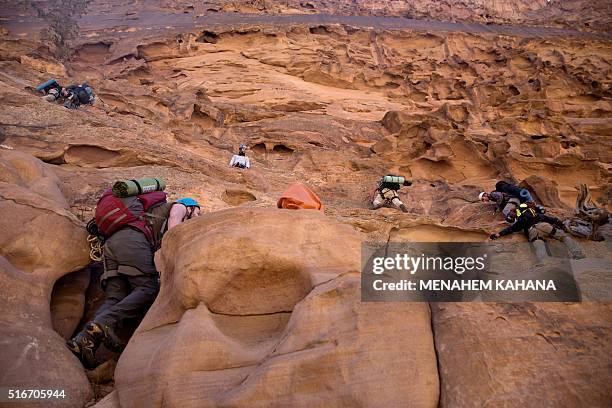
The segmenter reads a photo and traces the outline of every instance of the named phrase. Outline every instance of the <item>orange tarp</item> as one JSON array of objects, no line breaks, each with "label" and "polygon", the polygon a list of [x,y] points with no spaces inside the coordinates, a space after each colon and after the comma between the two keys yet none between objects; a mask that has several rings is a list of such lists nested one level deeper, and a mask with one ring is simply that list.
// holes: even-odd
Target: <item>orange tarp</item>
[{"label": "orange tarp", "polygon": [[319,198],[315,193],[302,183],[295,182],[287,188],[279,199],[277,203],[278,208],[293,209],[313,209],[323,211],[323,206]]}]

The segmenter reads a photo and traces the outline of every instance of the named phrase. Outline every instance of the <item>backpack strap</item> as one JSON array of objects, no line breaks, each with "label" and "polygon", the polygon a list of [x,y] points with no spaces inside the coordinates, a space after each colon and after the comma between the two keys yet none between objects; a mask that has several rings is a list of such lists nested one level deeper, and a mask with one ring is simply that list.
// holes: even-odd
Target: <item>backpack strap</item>
[{"label": "backpack strap", "polygon": [[[144,194],[143,193],[142,187],[139,183],[138,180],[134,179],[129,180],[133,182],[134,182],[138,189],[138,195]],[[156,182],[159,186],[159,183],[156,179]]]}]

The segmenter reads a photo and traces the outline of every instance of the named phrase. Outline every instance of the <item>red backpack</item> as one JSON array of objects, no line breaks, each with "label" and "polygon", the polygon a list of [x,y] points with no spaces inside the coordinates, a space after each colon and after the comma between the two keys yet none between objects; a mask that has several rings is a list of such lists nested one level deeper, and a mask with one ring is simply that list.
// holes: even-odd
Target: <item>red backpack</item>
[{"label": "red backpack", "polygon": [[119,198],[113,194],[111,189],[107,189],[102,195],[97,204],[95,211],[95,222],[99,230],[105,238],[108,238],[120,229],[126,226],[130,226],[142,231],[151,243],[153,240],[153,234],[150,226],[145,219],[145,213],[154,207],[161,204],[166,203],[166,193],[162,191],[156,191],[131,197]]}]

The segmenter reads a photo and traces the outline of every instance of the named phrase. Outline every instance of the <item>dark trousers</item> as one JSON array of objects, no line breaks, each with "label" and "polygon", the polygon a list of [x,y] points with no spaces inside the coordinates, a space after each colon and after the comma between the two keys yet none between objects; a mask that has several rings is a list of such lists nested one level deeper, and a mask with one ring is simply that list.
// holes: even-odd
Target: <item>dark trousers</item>
[{"label": "dark trousers", "polygon": [[134,276],[119,274],[120,275],[110,277],[105,280],[103,286],[106,296],[105,302],[95,315],[94,322],[112,327],[122,327],[125,320],[141,320],[154,301],[159,291],[159,283],[157,274],[146,274]]}]

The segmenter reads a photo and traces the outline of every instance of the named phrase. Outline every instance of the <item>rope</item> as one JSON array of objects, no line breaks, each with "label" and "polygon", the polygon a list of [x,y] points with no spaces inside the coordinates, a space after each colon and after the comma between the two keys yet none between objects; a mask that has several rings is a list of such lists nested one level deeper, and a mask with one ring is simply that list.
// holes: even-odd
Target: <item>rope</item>
[{"label": "rope", "polygon": [[98,236],[88,235],[87,241],[90,245],[90,259],[94,261],[98,262],[102,261],[103,251],[103,243]]}]

